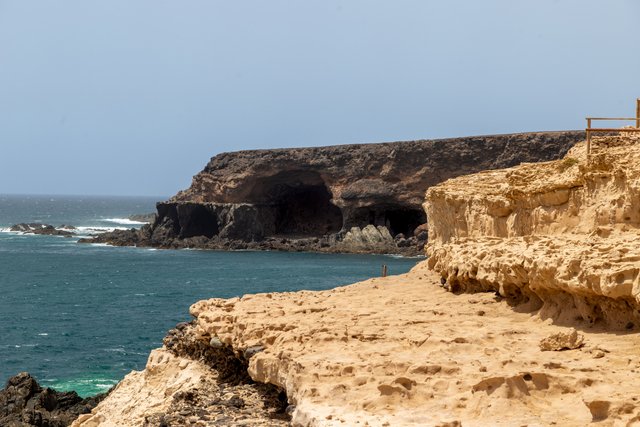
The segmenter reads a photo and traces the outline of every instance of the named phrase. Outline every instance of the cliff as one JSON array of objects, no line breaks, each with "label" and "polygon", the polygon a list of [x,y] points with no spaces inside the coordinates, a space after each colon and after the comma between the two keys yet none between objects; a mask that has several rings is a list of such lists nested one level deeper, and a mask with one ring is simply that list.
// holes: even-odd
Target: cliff
[{"label": "cliff", "polygon": [[[206,379],[190,383],[179,371],[192,368],[215,373],[218,383],[267,384],[272,388],[262,396],[269,403],[277,393],[286,393],[286,403],[270,406],[242,425],[268,425],[276,414],[290,414],[293,426],[341,426],[345,425],[420,426],[597,425],[634,425],[640,422],[640,407],[635,384],[640,380],[639,335],[628,332],[610,333],[611,328],[636,329],[639,259],[633,250],[639,232],[638,195],[640,144],[631,137],[594,139],[594,152],[587,158],[584,144],[578,144],[561,160],[458,177],[428,189],[425,205],[429,219],[429,257],[406,275],[378,278],[328,291],[256,294],[226,300],[216,299],[201,301],[190,307],[194,321],[168,336],[162,349],[153,352],[145,371],[131,374],[92,413],[77,420],[75,426],[116,425],[141,425],[143,420],[174,420],[183,394],[196,395],[196,413],[188,420],[197,425],[218,425],[210,405],[199,398],[202,389],[213,390]],[[168,421],[164,425],[182,425]]]},{"label": "cliff", "polygon": [[494,290],[514,303],[527,303],[531,309],[539,309],[542,316],[568,323],[580,320],[588,325],[602,323],[607,327],[634,329],[640,324],[640,276],[640,260],[635,249],[640,233],[640,167],[640,147],[637,137],[628,136],[608,136],[595,139],[592,155],[587,157],[584,142],[573,148],[564,159],[540,164],[527,164],[504,170],[485,172],[452,180],[428,189],[424,208],[431,220],[429,226],[430,242],[427,249],[430,267],[439,273],[453,292]]},{"label": "cliff", "polygon": [[419,254],[426,239],[426,216],[421,206],[425,189],[450,178],[483,170],[508,167],[524,162],[534,162],[560,158],[573,145],[584,138],[584,132],[533,133],[341,146],[244,151],[216,155],[194,179],[190,188],[157,205],[157,218],[153,224],[138,231],[121,231],[101,236],[94,241],[122,245],[134,245],[165,247],[197,247],[217,249],[266,249]]}]

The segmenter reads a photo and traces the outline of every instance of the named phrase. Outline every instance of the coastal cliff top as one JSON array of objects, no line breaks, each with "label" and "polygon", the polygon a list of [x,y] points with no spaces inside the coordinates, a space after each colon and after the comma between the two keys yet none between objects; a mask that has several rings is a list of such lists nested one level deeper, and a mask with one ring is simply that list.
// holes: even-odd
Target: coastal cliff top
[{"label": "coastal cliff top", "polygon": [[561,159],[551,161],[518,165],[510,168],[484,171],[450,180],[430,188],[430,193],[444,192],[450,195],[458,195],[468,196],[471,188],[476,197],[497,196],[506,198],[520,195],[527,197],[535,193],[547,192],[551,189],[568,188],[582,185],[596,174],[603,173],[616,173],[615,170],[622,171],[629,179],[637,179],[640,175],[639,161],[640,157],[640,135],[630,133],[614,136],[594,137],[591,154],[587,156],[585,142],[579,142]]},{"label": "coastal cliff top", "polygon": [[538,132],[382,143],[341,145],[321,147],[251,150],[219,154],[211,159],[203,170],[195,176],[191,186],[175,195],[169,202],[190,202],[243,203],[264,202],[265,191],[263,179],[270,179],[274,185],[280,183],[323,184],[328,188],[336,205],[344,204],[344,200],[385,198],[399,203],[420,205],[426,188],[449,178],[486,169],[504,168],[528,161],[550,160],[562,155],[578,141],[584,140],[584,131],[564,131],[560,132]]},{"label": "coastal cliff top", "polygon": [[624,133],[593,138],[592,153],[587,157],[585,141],[578,143],[562,159],[532,164],[524,164],[505,169],[485,171],[448,180],[428,189],[424,206],[433,226],[430,230],[430,240],[434,247],[455,237],[509,237],[533,235],[558,235],[567,233],[604,235],[613,232],[627,232],[640,230],[640,217],[637,213],[639,206],[635,195],[640,184],[640,135]]}]

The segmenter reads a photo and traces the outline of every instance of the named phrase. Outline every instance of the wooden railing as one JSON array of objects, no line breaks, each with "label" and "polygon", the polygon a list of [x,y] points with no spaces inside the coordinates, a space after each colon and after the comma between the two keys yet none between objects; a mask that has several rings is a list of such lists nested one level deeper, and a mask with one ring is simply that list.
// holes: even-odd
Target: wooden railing
[{"label": "wooden railing", "polygon": [[[636,107],[636,117],[632,118],[614,118],[592,117],[587,117],[587,126],[585,130],[587,139],[587,154],[589,155],[591,151],[591,134],[594,132],[640,132],[640,99],[638,97]],[[592,121],[631,121],[635,122],[635,127],[621,128],[596,128],[592,127]]]}]

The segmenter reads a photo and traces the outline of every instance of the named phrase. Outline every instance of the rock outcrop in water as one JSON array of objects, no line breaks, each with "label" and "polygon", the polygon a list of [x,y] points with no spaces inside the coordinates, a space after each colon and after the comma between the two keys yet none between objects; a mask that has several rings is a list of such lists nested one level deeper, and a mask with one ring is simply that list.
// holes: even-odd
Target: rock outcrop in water
[{"label": "rock outcrop in water", "polygon": [[27,234],[46,235],[69,237],[73,236],[74,233],[71,231],[75,228],[71,226],[63,225],[57,228],[51,225],[38,223],[22,223],[13,225],[9,229],[9,231],[23,233]]},{"label": "rock outcrop in water", "polygon": [[27,373],[21,373],[9,379],[4,389],[0,390],[0,426],[9,427],[25,427],[29,426],[48,427],[66,427],[81,414],[89,413],[106,395],[100,395],[83,399],[74,392],[58,392],[49,388],[43,388]]},{"label": "rock outcrop in water", "polygon": [[157,217],[153,224],[140,230],[117,231],[99,236],[93,241],[121,245],[134,245],[170,248],[193,247],[217,249],[264,249],[345,252],[366,252],[419,254],[426,240],[426,216],[421,206],[425,189],[450,178],[479,171],[559,158],[578,141],[584,139],[584,132],[546,132],[431,140],[309,148],[260,150],[224,153],[212,158],[203,171],[196,175],[190,188],[157,205]]}]

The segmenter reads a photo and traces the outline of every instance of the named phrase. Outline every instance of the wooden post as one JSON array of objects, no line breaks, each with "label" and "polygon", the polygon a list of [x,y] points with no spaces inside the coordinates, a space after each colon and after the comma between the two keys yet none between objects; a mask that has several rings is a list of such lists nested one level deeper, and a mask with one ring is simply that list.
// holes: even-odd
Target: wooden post
[{"label": "wooden post", "polygon": [[587,118],[587,128],[586,132],[587,142],[587,157],[590,153],[591,149],[591,130],[590,132],[591,126],[591,119],[589,118]]},{"label": "wooden post", "polygon": [[388,272],[388,270],[387,265],[382,265],[382,277],[386,277]]},{"label": "wooden post", "polygon": [[636,114],[636,128],[640,128],[640,98],[637,99]]}]

